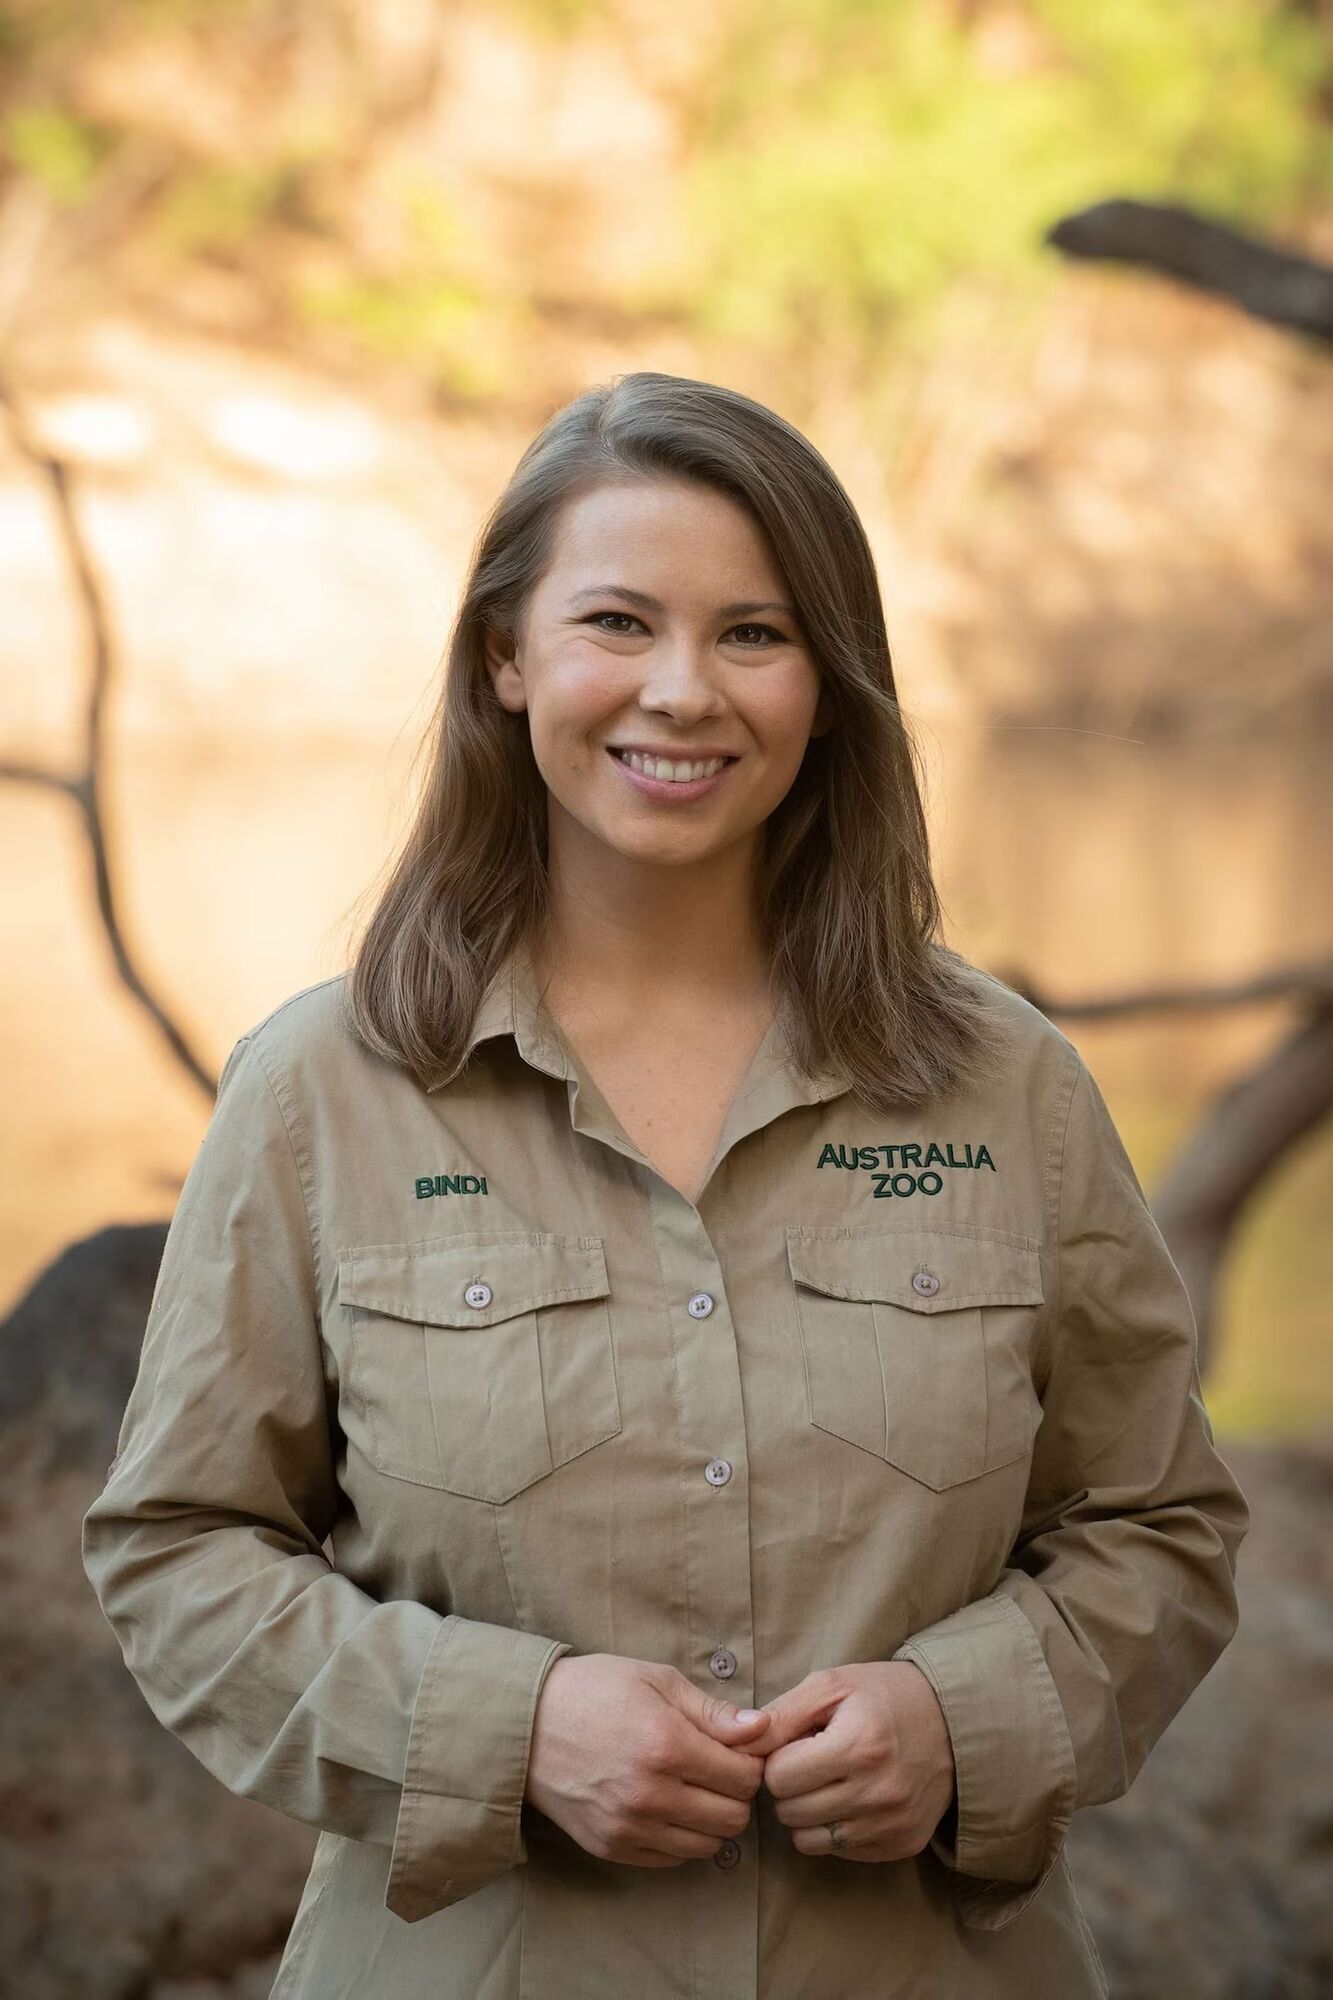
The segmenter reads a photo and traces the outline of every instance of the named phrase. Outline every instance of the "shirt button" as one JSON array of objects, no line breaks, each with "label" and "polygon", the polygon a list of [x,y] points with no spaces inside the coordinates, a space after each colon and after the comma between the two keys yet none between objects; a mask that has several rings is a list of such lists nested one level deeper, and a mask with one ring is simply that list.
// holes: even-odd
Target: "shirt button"
[{"label": "shirt button", "polygon": [[740,1845],[735,1839],[727,1837],[713,1856],[714,1863],[725,1870],[735,1866],[741,1858],[742,1851]]},{"label": "shirt button", "polygon": [[708,1462],[705,1471],[705,1478],[716,1487],[720,1487],[729,1481],[732,1473],[732,1467],[729,1461],[719,1458]]},{"label": "shirt button", "polygon": [[920,1270],[914,1274],[911,1281],[913,1287],[918,1293],[929,1296],[938,1292],[940,1284],[939,1278],[933,1273],[927,1270]]},{"label": "shirt button", "polygon": [[470,1306],[476,1308],[483,1308],[491,1302],[492,1296],[492,1288],[484,1282],[477,1281],[467,1287],[464,1295],[466,1303]]},{"label": "shirt button", "polygon": [[702,1291],[695,1294],[689,1299],[687,1309],[691,1315],[697,1318],[702,1318],[707,1316],[712,1312],[714,1305],[713,1297],[707,1293]]},{"label": "shirt button", "polygon": [[715,1676],[721,1679],[728,1679],[735,1673],[737,1664],[735,1655],[727,1648],[719,1648],[714,1651],[709,1660],[710,1669]]}]

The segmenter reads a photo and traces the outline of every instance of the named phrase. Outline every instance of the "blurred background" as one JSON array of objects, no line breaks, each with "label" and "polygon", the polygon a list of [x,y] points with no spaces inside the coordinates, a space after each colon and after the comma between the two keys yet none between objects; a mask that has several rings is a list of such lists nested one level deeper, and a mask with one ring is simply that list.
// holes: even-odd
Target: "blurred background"
[{"label": "blurred background", "polygon": [[896,677],[921,755],[949,941],[1045,1007],[1097,1073],[1196,1302],[1209,1413],[1255,1507],[1241,1635],[1121,1801],[1075,1825],[1074,1871],[1119,1996],[1293,2000],[1333,1992],[1333,1555],[1333,853],[1329,839],[1333,678],[1333,9],[1326,0],[486,0],[0,0],[0,1073],[5,1137],[0,1195],[0,1579],[6,1719],[0,1725],[0,1991],[160,1999],[267,1994],[314,1835],[224,1791],[150,1718],[78,1564],[78,1523],[113,1450],[164,1230],[230,1043],[290,993],[341,968],[412,804],[411,772],[472,536],[528,440],[562,401],[617,372],[649,367],[719,381],[770,403],[821,447],[861,509],[880,564]]}]

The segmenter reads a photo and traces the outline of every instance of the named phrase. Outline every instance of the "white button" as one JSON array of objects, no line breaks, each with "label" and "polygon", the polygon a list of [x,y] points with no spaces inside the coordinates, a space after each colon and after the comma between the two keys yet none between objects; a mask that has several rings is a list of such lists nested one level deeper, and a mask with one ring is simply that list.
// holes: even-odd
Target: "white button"
[{"label": "white button", "polygon": [[691,1315],[697,1318],[702,1318],[707,1316],[713,1311],[714,1301],[711,1295],[701,1291],[692,1296],[688,1302],[687,1309]]},{"label": "white button", "polygon": [[940,1285],[940,1280],[935,1274],[927,1270],[922,1270],[915,1273],[911,1281],[914,1289],[919,1293],[925,1295],[932,1295],[938,1292]]},{"label": "white button", "polygon": [[722,1679],[729,1678],[736,1672],[737,1662],[734,1653],[725,1648],[718,1648],[711,1654],[709,1662],[710,1669],[715,1676]]},{"label": "white button", "polygon": [[464,1295],[467,1304],[475,1308],[483,1308],[492,1301],[492,1288],[484,1282],[478,1281],[468,1286]]},{"label": "white button", "polygon": [[718,1488],[728,1482],[732,1474],[732,1464],[724,1459],[719,1458],[708,1462],[705,1469],[705,1476],[710,1483]]}]

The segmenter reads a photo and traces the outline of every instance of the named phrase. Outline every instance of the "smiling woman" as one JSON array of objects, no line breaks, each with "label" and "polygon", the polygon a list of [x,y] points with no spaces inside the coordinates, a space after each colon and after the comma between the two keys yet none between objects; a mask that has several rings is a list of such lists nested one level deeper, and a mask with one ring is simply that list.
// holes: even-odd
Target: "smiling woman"
[{"label": "smiling woman", "polygon": [[116,1461],[84,1521],[84,1564],[149,1705],[224,1784],[322,1830],[273,1993],[287,2000],[686,2000],[1102,1997],[1107,1988],[1063,1855],[1072,1813],[1121,1793],[1235,1626],[1234,1563],[1248,1513],[1201,1405],[1190,1304],[1096,1084],[1073,1046],[1032,1006],[942,942],[912,749],[898,707],[873,561],[850,500],[816,449],[771,410],[710,384],[640,373],[580,396],[532,442],[482,531],[454,630],[420,807],[350,970],[292,996],[238,1039],[169,1234]]},{"label": "smiling woman", "polygon": [[[540,952],[549,1005],[572,1012],[598,992],[603,1040],[621,1049],[652,1026],[675,1037],[699,1009],[738,1021],[739,1036],[776,1011],[799,1059],[846,1070],[868,1102],[887,1108],[926,1099],[997,1061],[993,1026],[960,957],[943,943],[913,746],[899,711],[875,566],[860,520],[832,471],[801,434],[762,406],[715,386],[644,372],[574,400],[529,445],[481,532],[449,648],[420,810],[364,936],[349,988],[359,1030],[369,1045],[435,1083],[456,1072],[479,997],[521,938]],[[597,882],[596,937],[571,925]],[[716,776],[675,768],[725,757]]]}]

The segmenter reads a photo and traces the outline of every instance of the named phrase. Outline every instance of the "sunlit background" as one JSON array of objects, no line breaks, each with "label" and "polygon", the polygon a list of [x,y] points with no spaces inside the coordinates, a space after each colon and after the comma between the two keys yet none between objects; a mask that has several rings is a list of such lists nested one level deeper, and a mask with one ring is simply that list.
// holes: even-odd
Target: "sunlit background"
[{"label": "sunlit background", "polygon": [[[719,381],[773,405],[822,448],[861,509],[879,561],[899,689],[921,750],[949,941],[1042,1000],[1097,1073],[1150,1194],[1220,1095],[1290,1034],[1333,947],[1329,817],[1333,690],[1333,347],[1216,293],[1140,265],[1065,256],[1046,232],[1107,197],[1178,203],[1308,259],[1333,263],[1333,15],[1322,0],[491,0],[5,0],[0,9],[0,481],[0,889],[4,916],[0,1293],[6,1310],[68,1243],[108,1224],[167,1218],[211,1105],[144,999],[148,997],[214,1076],[233,1040],[290,993],[339,969],[411,806],[410,772],[472,536],[529,438],[563,400],[616,372],[648,367]],[[1333,1433],[1333,1124],[1289,1147],[1241,1207],[1223,1263],[1205,1387],[1222,1440]],[[116,965],[75,794],[98,659],[104,674],[97,770],[110,893],[137,995]],[[1061,1006],[1204,987],[1218,1002],[1085,1019]],[[1274,974],[1278,992],[1229,1003],[1226,990]]]}]

